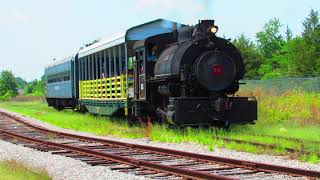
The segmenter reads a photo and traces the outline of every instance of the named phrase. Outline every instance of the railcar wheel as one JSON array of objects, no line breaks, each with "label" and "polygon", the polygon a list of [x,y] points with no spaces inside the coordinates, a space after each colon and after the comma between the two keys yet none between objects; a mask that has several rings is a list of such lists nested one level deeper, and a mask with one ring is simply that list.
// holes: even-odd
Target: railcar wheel
[{"label": "railcar wheel", "polygon": [[127,116],[126,115],[126,120],[128,123],[130,127],[136,125],[137,121],[137,118],[131,115]]},{"label": "railcar wheel", "polygon": [[74,112],[78,112],[83,113],[87,112],[86,108],[83,106],[79,104],[78,104],[72,108]]},{"label": "railcar wheel", "polygon": [[53,106],[55,110],[56,109],[58,111],[60,111],[64,109],[62,106]]},{"label": "railcar wheel", "polygon": [[224,128],[228,131],[230,131],[230,127],[231,123],[230,125],[229,121],[225,121],[224,124]]}]

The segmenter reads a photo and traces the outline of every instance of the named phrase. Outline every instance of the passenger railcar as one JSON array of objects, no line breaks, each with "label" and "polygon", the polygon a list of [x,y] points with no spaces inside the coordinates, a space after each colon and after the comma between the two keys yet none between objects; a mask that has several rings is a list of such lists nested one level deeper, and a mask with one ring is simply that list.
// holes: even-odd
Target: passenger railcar
[{"label": "passenger railcar", "polygon": [[74,62],[75,58],[74,56],[70,56],[52,64],[45,69],[46,87],[45,93],[48,105],[53,107],[58,110],[62,110],[64,108],[75,108],[77,104],[77,100],[76,93],[74,90],[75,85],[74,74]]},{"label": "passenger railcar", "polygon": [[[47,85],[46,95],[49,106],[53,106],[58,109],[65,107],[71,107],[77,110],[84,109],[94,114],[109,115],[121,115],[140,120],[148,119],[161,121],[180,126],[189,125],[206,125],[221,124],[227,126],[233,123],[253,123],[257,118],[257,103],[254,97],[238,97],[233,95],[239,90],[239,80],[243,77],[244,71],[243,60],[238,50],[227,40],[214,35],[218,29],[213,20],[204,20],[193,26],[189,26],[161,19],[159,19],[129,29],[123,33],[101,41],[82,49],[74,56],[63,63],[52,65],[46,69]],[[71,78],[53,83],[52,76],[67,71]]]}]

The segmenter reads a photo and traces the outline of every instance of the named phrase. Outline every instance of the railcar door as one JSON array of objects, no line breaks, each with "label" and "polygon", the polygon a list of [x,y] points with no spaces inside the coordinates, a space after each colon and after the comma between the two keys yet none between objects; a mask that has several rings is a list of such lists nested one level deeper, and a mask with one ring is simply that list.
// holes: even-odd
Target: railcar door
[{"label": "railcar door", "polygon": [[146,80],[145,57],[145,52],[144,48],[143,48],[136,50],[136,54],[135,73],[135,82],[134,80],[135,88],[135,98],[136,100],[145,101],[146,99]]}]

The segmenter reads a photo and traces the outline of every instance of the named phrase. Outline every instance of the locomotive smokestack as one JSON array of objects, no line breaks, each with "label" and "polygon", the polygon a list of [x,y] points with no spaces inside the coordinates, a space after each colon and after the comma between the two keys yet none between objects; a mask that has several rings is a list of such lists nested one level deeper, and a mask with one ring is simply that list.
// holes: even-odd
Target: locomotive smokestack
[{"label": "locomotive smokestack", "polygon": [[199,23],[198,24],[194,26],[193,34],[192,37],[196,39],[201,39],[206,37],[211,34],[210,33],[209,29],[210,30],[214,25],[214,20],[199,20]]},{"label": "locomotive smokestack", "polygon": [[174,22],[172,25],[172,31],[176,31],[177,29],[177,22]]},{"label": "locomotive smokestack", "polygon": [[175,21],[172,25],[172,28],[173,36],[176,40],[178,37],[178,29],[177,31],[178,27],[177,29],[177,24]]}]

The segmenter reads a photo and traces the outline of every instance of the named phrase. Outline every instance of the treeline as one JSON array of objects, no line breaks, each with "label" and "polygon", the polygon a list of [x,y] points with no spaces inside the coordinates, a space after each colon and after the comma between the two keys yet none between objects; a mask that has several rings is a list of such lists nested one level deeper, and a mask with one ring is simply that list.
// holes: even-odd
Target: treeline
[{"label": "treeline", "polygon": [[303,33],[294,37],[289,27],[287,25],[285,32],[280,32],[283,27],[279,19],[275,18],[266,23],[261,31],[256,34],[256,41],[252,41],[243,34],[234,40],[233,41],[236,47],[240,49],[245,62],[246,72],[245,79],[270,79],[288,77],[307,77],[320,76],[320,31],[319,12],[312,10],[303,22]]},{"label": "treeline", "polygon": [[2,101],[6,101],[18,95],[18,94],[36,96],[43,96],[44,94],[44,87],[45,85],[44,76],[39,80],[35,80],[31,82],[27,82],[23,79],[19,77],[14,77],[13,73],[11,71],[5,70],[1,72],[0,77],[0,100]]},{"label": "treeline", "polygon": [[45,92],[44,93],[45,89],[45,80],[43,75],[42,78],[39,80],[37,80],[37,79],[33,81],[26,84],[23,89],[23,94],[25,95],[40,96],[44,96]]}]

